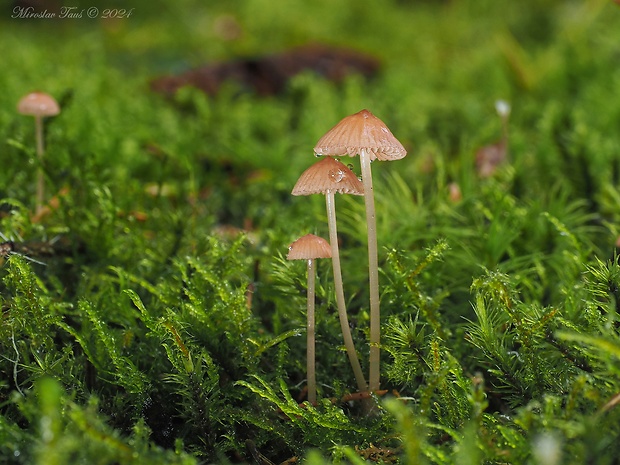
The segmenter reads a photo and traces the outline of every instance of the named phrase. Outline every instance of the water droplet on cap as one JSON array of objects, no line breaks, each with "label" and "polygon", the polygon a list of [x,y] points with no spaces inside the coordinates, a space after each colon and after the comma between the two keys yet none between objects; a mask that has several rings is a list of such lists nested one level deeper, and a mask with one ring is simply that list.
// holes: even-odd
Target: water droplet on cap
[{"label": "water droplet on cap", "polygon": [[330,170],[329,175],[333,182],[341,182],[345,175],[345,172],[340,169],[336,169],[338,170]]}]

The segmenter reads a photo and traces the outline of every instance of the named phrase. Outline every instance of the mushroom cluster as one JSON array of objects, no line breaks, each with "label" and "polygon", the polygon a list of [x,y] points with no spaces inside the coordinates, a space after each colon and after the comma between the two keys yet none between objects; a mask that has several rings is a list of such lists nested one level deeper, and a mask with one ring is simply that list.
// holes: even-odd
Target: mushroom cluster
[{"label": "mushroom cluster", "polygon": [[[367,110],[362,110],[341,120],[317,142],[314,152],[316,156],[326,156],[302,173],[292,192],[293,195],[325,194],[331,247],[336,298],[344,341],[360,392],[377,391],[380,387],[380,318],[377,241],[375,211],[371,167],[371,162],[376,159],[383,160],[397,160],[406,156],[406,150],[382,121]],[[370,334],[369,379],[367,384],[361,369],[350,332],[346,310],[339,254],[336,221],[334,193],[364,195],[368,236],[369,288],[370,302]],[[332,157],[345,155],[352,156],[359,155],[362,175],[361,182],[347,166]]]}]

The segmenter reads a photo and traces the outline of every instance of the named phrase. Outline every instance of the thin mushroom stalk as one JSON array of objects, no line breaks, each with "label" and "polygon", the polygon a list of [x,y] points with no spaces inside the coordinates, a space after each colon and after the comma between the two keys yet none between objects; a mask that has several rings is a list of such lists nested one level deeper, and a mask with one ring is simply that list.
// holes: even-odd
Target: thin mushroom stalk
[{"label": "thin mushroom stalk", "polygon": [[315,335],[315,268],[314,259],[308,259],[307,262],[307,371],[308,401],[313,404],[317,402],[316,390]]},{"label": "thin mushroom stalk", "polygon": [[44,140],[42,116],[36,114],[35,119],[35,128],[36,136],[37,154],[39,165],[37,172],[36,199],[35,212],[39,213],[43,206],[45,195],[45,191],[43,167],[44,147]]},{"label": "thin mushroom stalk", "polygon": [[337,305],[340,323],[347,354],[354,373],[357,385],[360,392],[365,392],[368,388],[356,351],[351,334],[347,314],[339,252],[337,232],[334,193],[330,191],[326,193],[326,205],[328,217],[328,222],[330,242],[332,250],[332,263]]},{"label": "thin mushroom stalk", "polygon": [[375,206],[370,162],[370,158],[365,149],[360,149],[360,162],[365,195],[364,196],[367,222],[369,274],[370,325],[370,336],[369,340],[370,344],[369,355],[369,390],[372,391],[380,390],[380,309],[377,236]]}]

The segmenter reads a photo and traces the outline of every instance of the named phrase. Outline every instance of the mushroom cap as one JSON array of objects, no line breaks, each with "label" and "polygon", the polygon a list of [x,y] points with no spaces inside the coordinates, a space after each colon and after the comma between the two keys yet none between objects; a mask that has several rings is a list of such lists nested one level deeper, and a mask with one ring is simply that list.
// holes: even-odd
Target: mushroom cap
[{"label": "mushroom cap", "polygon": [[328,192],[347,194],[360,195],[364,195],[364,188],[362,183],[352,171],[345,165],[341,162],[331,157],[324,157],[304,171],[299,178],[292,191],[292,195],[308,195],[320,193],[324,194]]},{"label": "mushroom cap", "polygon": [[342,155],[356,156],[363,148],[370,156],[370,160],[378,159],[384,161],[402,159],[407,153],[405,149],[382,121],[366,109],[344,118],[318,141],[314,150],[317,155],[329,155],[333,156]]},{"label": "mushroom cap", "polygon": [[32,92],[23,97],[18,103],[17,108],[18,112],[25,115],[40,116],[50,116],[57,115],[60,111],[59,105],[53,97],[43,92]]},{"label": "mushroom cap", "polygon": [[288,260],[304,259],[306,260],[320,258],[331,258],[332,256],[331,246],[326,240],[318,236],[311,234],[307,234],[292,243],[289,247],[289,253],[286,255]]}]

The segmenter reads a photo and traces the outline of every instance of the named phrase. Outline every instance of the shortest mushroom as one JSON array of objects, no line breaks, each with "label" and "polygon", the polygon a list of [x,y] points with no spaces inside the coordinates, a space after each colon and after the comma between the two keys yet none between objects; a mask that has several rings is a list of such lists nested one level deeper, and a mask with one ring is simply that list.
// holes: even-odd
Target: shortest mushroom
[{"label": "shortest mushroom", "polygon": [[307,260],[307,366],[308,390],[308,401],[316,404],[315,343],[315,318],[314,314],[315,300],[315,280],[314,259],[319,258],[332,258],[331,248],[329,244],[325,239],[311,234],[307,234],[291,244],[289,248],[287,259],[292,260],[298,259]]},{"label": "shortest mushroom", "polygon": [[[56,115],[60,112],[60,108],[55,99],[46,93],[38,92],[32,92],[23,97],[19,102],[17,108],[18,112],[25,115],[34,116],[36,133],[37,155],[41,164],[44,152],[43,127],[42,118],[46,116],[52,116]],[[36,212],[38,213],[42,207],[44,199],[44,180],[41,168],[39,168],[37,183]]]}]

